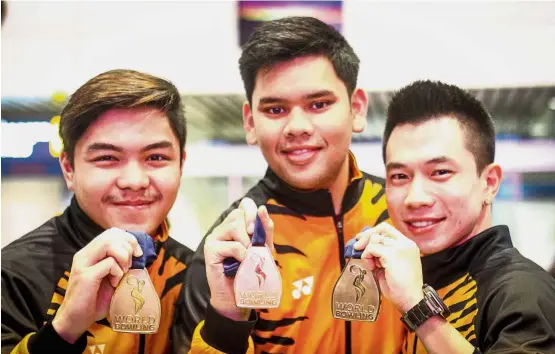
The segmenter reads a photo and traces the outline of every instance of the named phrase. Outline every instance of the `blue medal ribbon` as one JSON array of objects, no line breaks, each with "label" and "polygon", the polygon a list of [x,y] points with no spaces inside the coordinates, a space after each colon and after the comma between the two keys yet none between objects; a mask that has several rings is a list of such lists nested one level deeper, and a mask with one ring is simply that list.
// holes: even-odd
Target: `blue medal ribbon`
[{"label": "blue medal ribbon", "polygon": [[[360,259],[362,255],[363,251],[364,250],[354,250],[354,244],[358,241],[356,240],[358,239],[354,238],[347,242],[346,247],[345,245],[344,256],[346,258],[351,258]],[[369,229],[368,225],[360,232],[363,232]]]},{"label": "blue medal ribbon", "polygon": [[[257,214],[253,236],[251,240],[252,246],[264,246],[266,242],[266,233],[263,225],[261,220]],[[223,260],[224,275],[229,278],[233,278],[235,276],[240,265],[240,262],[235,259],[230,257]]]},{"label": "blue medal ribbon", "polygon": [[154,243],[151,237],[144,232],[130,231],[125,231],[135,236],[143,252],[143,255],[139,257],[133,257],[131,269],[143,269],[150,264],[155,260],[157,256]]}]

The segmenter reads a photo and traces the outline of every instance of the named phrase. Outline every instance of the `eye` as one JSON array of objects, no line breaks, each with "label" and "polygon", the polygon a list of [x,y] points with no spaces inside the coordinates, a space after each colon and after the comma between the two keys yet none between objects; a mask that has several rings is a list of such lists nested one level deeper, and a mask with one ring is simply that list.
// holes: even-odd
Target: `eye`
[{"label": "eye", "polygon": [[99,156],[94,158],[92,161],[96,162],[109,161],[117,161],[117,160],[114,156],[104,155],[103,156]]},{"label": "eye", "polygon": [[152,154],[154,155],[150,155],[148,159],[152,161],[166,161],[170,159],[166,156],[159,154]]},{"label": "eye", "polygon": [[399,174],[392,174],[390,177],[391,180],[396,180],[407,179],[408,177],[407,175],[398,173]]},{"label": "eye", "polygon": [[325,108],[329,106],[330,104],[330,102],[328,101],[316,101],[318,102],[313,102],[310,106],[311,109],[320,110]]},{"label": "eye", "polygon": [[280,115],[285,113],[286,112],[284,108],[282,107],[270,107],[263,110],[270,115]]},{"label": "eye", "polygon": [[452,174],[452,171],[445,169],[441,169],[439,170],[435,170],[432,174],[432,176],[444,176]]}]

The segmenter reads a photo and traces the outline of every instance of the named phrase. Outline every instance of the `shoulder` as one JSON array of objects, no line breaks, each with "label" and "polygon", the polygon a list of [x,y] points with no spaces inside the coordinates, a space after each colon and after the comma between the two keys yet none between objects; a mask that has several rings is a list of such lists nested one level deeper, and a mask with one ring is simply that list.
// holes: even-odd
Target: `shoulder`
[{"label": "shoulder", "polygon": [[58,238],[58,231],[56,223],[57,217],[54,217],[35,229],[24,235],[2,248],[1,254],[2,256],[2,269],[17,267],[23,263],[29,264],[28,263],[45,256],[52,256],[54,245]]},{"label": "shoulder", "polygon": [[516,309],[520,308],[535,307],[539,305],[546,304],[555,311],[555,279],[546,271],[537,264],[521,255],[515,248],[508,248],[493,257],[484,265],[484,269],[477,274],[477,279],[478,291],[481,295],[482,301],[489,304],[492,313],[504,306],[512,306]]},{"label": "shoulder", "polygon": [[376,184],[381,186],[385,188],[385,179],[382,177],[381,177],[367,173],[363,171],[361,171],[363,176],[363,179],[372,183],[372,184]]}]

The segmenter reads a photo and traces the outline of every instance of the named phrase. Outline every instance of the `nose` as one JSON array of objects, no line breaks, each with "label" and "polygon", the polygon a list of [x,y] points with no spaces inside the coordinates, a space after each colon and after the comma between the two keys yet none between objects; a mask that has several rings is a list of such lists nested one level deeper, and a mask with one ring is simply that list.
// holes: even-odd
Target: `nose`
[{"label": "nose", "polygon": [[415,209],[421,207],[431,206],[434,204],[434,200],[430,193],[426,190],[426,186],[425,181],[418,177],[414,177],[410,185],[408,193],[405,199],[405,206],[408,208],[413,208]]},{"label": "nose", "polygon": [[128,162],[122,169],[118,179],[117,184],[118,188],[123,189],[129,189],[135,191],[148,188],[150,181],[150,179],[144,167],[138,162]]},{"label": "nose", "polygon": [[299,107],[294,107],[289,115],[289,119],[286,126],[284,130],[284,134],[288,137],[296,137],[304,135],[312,135],[314,131],[314,127],[312,123],[311,118],[304,110]]}]

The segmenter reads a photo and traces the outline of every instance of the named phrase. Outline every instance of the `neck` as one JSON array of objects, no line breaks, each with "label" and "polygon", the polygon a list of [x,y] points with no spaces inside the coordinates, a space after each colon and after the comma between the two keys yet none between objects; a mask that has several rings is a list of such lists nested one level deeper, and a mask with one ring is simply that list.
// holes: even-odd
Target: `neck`
[{"label": "neck", "polygon": [[336,178],[329,187],[329,191],[331,195],[335,213],[337,215],[341,213],[342,201],[346,190],[349,183],[350,173],[349,156],[347,156],[343,164],[340,168],[340,170]]},{"label": "neck", "polygon": [[482,207],[482,211],[475,225],[471,231],[467,236],[462,239],[456,244],[457,246],[464,243],[475,236],[489,228],[491,228],[493,224],[492,220],[491,205],[485,205]]}]

